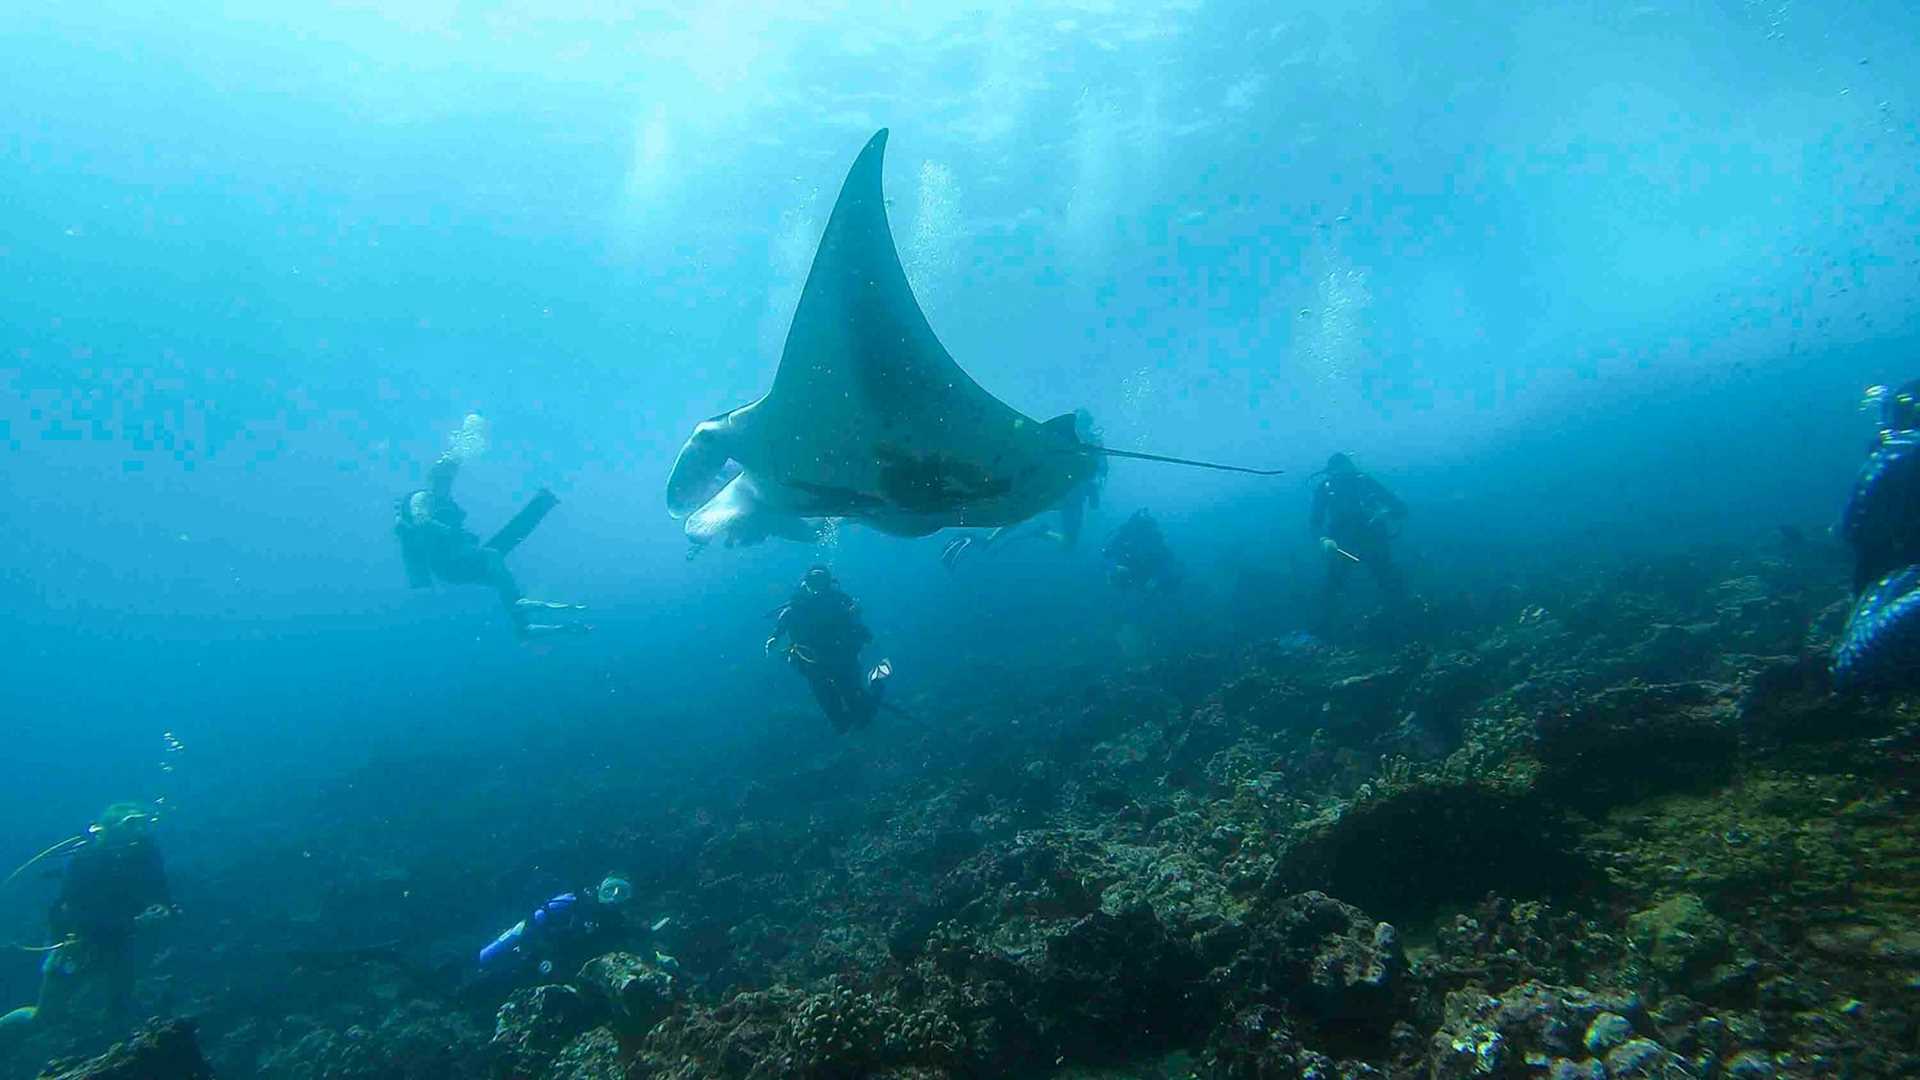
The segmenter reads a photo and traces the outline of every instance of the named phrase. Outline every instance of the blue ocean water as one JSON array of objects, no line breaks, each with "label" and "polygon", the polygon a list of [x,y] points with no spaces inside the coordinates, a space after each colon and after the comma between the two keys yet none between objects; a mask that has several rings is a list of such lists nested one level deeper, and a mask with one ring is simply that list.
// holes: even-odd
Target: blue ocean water
[{"label": "blue ocean water", "polygon": [[[1478,586],[1565,551],[1654,549],[1829,526],[1873,424],[1857,408],[1862,388],[1910,378],[1920,321],[1920,14],[1899,2],[1830,8],[1770,0],[1680,5],[1163,3],[410,5],[17,5],[0,20],[0,515],[3,850],[25,859],[117,799],[164,799],[170,861],[186,909],[299,911],[357,864],[338,848],[307,878],[262,855],[431,827],[471,888],[443,901],[469,936],[522,905],[530,835],[564,848],[618,823],[620,806],[697,790],[716,746],[740,768],[830,740],[793,676],[761,655],[767,620],[808,564],[826,560],[859,599],[909,698],[984,706],[1028,670],[1097,672],[1141,651],[1092,554],[1010,549],[962,577],[940,569],[941,537],[906,541],[847,526],[824,549],[779,542],[694,557],[661,503],[665,475],[692,426],[764,391],[825,218],[852,157],[878,127],[892,130],[885,185],[902,259],[933,327],[977,381],[1031,416],[1088,408],[1116,447],[1288,469],[1273,480],[1115,461],[1088,549],[1140,506],[1153,509],[1194,581],[1191,641],[1300,631],[1317,566],[1304,525],[1308,474],[1344,449],[1416,507],[1403,545],[1415,580]],[[487,418],[491,446],[463,470],[458,494],[483,534],[544,484],[562,503],[512,560],[527,592],[589,604],[590,637],[518,644],[484,589],[405,589],[391,515],[469,413]],[[546,819],[553,791],[599,784],[607,820]],[[34,939],[47,896],[30,886],[0,896],[13,939]],[[32,997],[37,959],[22,953],[0,971],[9,998]]]}]

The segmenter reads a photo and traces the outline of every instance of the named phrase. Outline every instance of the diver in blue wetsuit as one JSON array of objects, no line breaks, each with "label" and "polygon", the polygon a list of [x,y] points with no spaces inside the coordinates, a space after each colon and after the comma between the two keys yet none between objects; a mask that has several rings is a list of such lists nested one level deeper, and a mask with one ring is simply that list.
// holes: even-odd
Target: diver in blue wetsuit
[{"label": "diver in blue wetsuit", "polygon": [[449,447],[428,471],[428,487],[410,493],[398,501],[394,528],[411,588],[425,588],[436,582],[487,585],[496,591],[517,635],[523,639],[559,633],[579,633],[591,628],[581,624],[554,624],[531,621],[536,612],[584,610],[578,605],[526,599],[503,559],[533,532],[559,499],[543,487],[516,516],[484,543],[465,527],[466,512],[453,501],[452,487],[461,463],[483,446],[483,421],[472,415]]},{"label": "diver in blue wetsuit", "polygon": [[584,962],[620,944],[625,932],[624,909],[632,896],[632,884],[617,875],[609,875],[593,890],[570,891],[550,898],[530,915],[502,933],[478,953],[476,967],[479,978],[489,982],[515,982],[538,975],[544,977],[559,969],[568,976]]},{"label": "diver in blue wetsuit", "polygon": [[1835,680],[1841,687],[1890,689],[1920,685],[1920,380],[1911,381],[1892,391],[1880,391],[1881,429],[1856,479],[1843,516],[1839,534],[1855,553],[1853,584],[1857,599],[1832,661]]}]

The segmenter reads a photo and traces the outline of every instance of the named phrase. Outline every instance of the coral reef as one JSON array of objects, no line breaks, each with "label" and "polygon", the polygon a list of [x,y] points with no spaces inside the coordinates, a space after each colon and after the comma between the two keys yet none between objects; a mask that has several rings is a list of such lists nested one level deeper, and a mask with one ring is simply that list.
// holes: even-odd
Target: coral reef
[{"label": "coral reef", "polygon": [[193,1025],[184,1019],[150,1023],[124,1042],[115,1045],[99,1056],[79,1062],[56,1062],[40,1073],[41,1080],[211,1080],[214,1074],[201,1054]]},{"label": "coral reef", "polygon": [[[674,917],[662,936],[592,960],[575,975],[478,999],[350,964],[332,991],[283,1020],[218,1012],[207,1024],[214,1057],[290,1078],[488,1075],[536,1080],[742,1077],[1206,1076],[1228,1078],[1804,1080],[1920,1076],[1920,807],[1911,788],[1920,749],[1920,702],[1834,694],[1822,658],[1845,590],[1837,567],[1805,555],[1702,552],[1536,575],[1389,627],[1365,621],[1350,639],[1203,640],[1131,665],[1062,668],[913,703],[926,722],[878,725],[859,742],[729,749],[642,798],[626,788],[594,792],[595,808],[524,826],[541,861],[585,878],[608,865],[632,866],[642,902]],[[437,872],[416,857],[406,887],[459,896],[464,855]]]}]

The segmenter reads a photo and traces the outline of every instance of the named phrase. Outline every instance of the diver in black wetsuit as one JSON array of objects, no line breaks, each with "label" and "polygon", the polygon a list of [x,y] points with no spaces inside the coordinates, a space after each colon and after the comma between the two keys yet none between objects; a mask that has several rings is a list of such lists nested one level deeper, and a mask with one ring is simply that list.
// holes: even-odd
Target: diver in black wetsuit
[{"label": "diver in black wetsuit", "polygon": [[136,930],[175,914],[160,852],[153,835],[155,816],[149,807],[119,802],[108,808],[84,833],[50,849],[35,860],[63,854],[67,859],[58,895],[47,915],[55,946],[45,952],[38,1002],[0,1016],[0,1030],[33,1025],[112,1035],[131,1021],[138,959]]},{"label": "diver in black wetsuit", "polygon": [[1399,522],[1407,516],[1407,506],[1373,477],[1359,471],[1347,455],[1336,452],[1315,481],[1309,520],[1309,533],[1317,538],[1328,563],[1322,599],[1321,620],[1328,620],[1356,565],[1366,568],[1383,596],[1393,602],[1404,596],[1404,583],[1391,557],[1391,545]]},{"label": "diver in black wetsuit", "polygon": [[1149,595],[1177,592],[1182,580],[1180,569],[1157,523],[1146,509],[1139,509],[1113,533],[1103,550],[1103,558],[1108,565],[1108,582],[1122,591],[1138,590]]},{"label": "diver in black wetsuit", "polygon": [[394,526],[411,588],[426,588],[436,580],[451,584],[479,584],[494,588],[520,638],[585,631],[591,628],[581,624],[552,624],[531,622],[532,613],[543,611],[580,611],[584,606],[525,599],[503,558],[530,535],[559,500],[543,487],[516,516],[484,543],[464,526],[466,514],[452,499],[452,487],[464,456],[456,437],[456,445],[444,453],[429,470],[428,486],[399,499]]},{"label": "diver in black wetsuit", "polygon": [[1892,391],[1879,393],[1881,428],[1859,472],[1843,514],[1839,533],[1854,553],[1853,585],[1857,601],[1833,658],[1835,681],[1844,687],[1905,688],[1920,685],[1920,380],[1913,380]]},{"label": "diver in black wetsuit", "polygon": [[813,694],[835,731],[842,733],[867,725],[882,705],[885,683],[892,675],[891,663],[884,659],[863,677],[859,665],[859,652],[872,636],[860,618],[857,602],[839,588],[826,566],[814,566],[808,571],[790,600],[778,612],[774,631],[764,645],[770,656],[786,637],[785,658],[806,679]]}]

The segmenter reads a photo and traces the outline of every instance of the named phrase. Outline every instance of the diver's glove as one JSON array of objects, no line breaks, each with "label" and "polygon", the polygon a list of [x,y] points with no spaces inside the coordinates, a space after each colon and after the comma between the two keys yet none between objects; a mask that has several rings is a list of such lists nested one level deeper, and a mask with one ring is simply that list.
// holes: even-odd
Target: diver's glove
[{"label": "diver's glove", "polygon": [[1329,561],[1342,558],[1355,563],[1363,561],[1359,557],[1341,547],[1335,539],[1322,537],[1321,546],[1323,552]]}]

